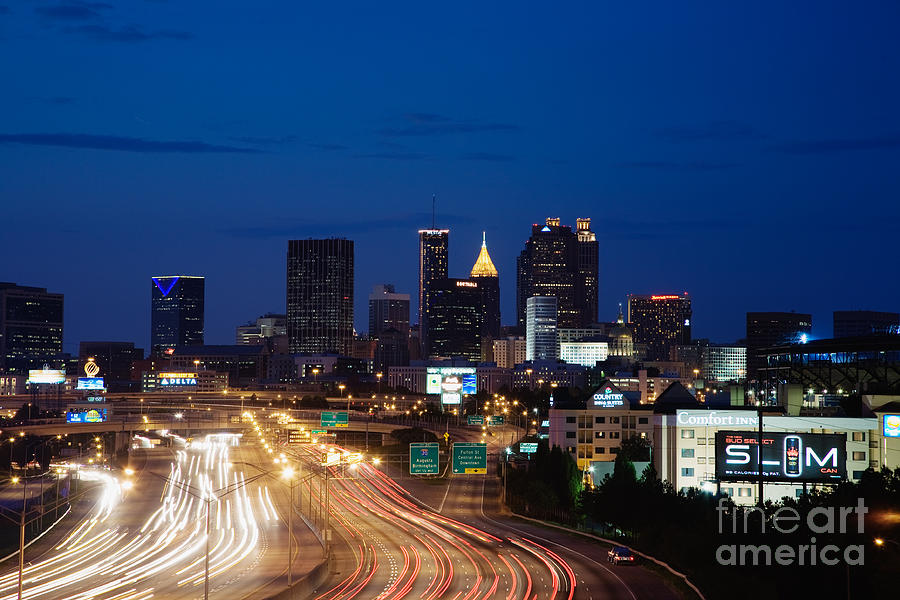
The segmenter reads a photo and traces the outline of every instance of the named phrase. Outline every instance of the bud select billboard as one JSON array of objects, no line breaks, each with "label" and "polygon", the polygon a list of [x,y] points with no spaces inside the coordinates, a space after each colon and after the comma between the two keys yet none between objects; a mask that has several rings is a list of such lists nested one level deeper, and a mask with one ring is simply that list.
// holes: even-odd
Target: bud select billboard
[{"label": "bud select billboard", "polygon": [[761,442],[756,431],[718,431],[715,438],[716,478],[726,481],[754,481],[758,479],[761,465],[764,481],[827,483],[838,481],[847,477],[846,434],[824,434],[763,432]]}]

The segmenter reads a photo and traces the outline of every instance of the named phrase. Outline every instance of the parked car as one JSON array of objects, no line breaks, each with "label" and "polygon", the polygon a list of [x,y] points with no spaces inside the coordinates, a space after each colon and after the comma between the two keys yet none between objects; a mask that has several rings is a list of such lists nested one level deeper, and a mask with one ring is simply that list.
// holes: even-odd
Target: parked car
[{"label": "parked car", "polygon": [[608,553],[608,562],[618,565],[620,563],[632,564],[635,560],[635,557],[631,550],[622,546],[614,546]]}]

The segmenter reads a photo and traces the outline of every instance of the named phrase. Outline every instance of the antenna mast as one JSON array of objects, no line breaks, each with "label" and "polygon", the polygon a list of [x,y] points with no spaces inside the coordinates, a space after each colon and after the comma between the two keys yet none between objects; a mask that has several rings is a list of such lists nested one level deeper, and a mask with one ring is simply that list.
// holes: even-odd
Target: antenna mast
[{"label": "antenna mast", "polygon": [[432,215],[432,229],[435,229],[436,225],[435,226],[436,196],[437,195],[433,194],[432,201],[433,206]]}]

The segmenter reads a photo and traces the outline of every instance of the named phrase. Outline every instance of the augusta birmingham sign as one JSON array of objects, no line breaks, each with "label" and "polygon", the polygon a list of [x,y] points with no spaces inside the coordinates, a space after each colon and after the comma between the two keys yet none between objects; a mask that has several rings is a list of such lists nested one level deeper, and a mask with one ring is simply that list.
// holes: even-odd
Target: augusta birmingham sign
[{"label": "augusta birmingham sign", "polygon": [[812,508],[804,517],[793,507],[784,506],[776,510],[768,519],[760,507],[745,507],[742,512],[726,504],[726,498],[719,498],[717,509],[719,535],[752,535],[758,539],[777,541],[779,534],[787,535],[796,534],[791,540],[803,539],[804,543],[796,544],[763,543],[753,544],[721,544],[716,551],[716,560],[722,566],[833,566],[842,562],[850,566],[864,565],[864,544],[853,544],[843,545],[819,542],[816,536],[825,536],[828,542],[838,541],[838,534],[851,535],[864,533],[864,516],[869,511],[860,497],[856,506],[833,506]]}]

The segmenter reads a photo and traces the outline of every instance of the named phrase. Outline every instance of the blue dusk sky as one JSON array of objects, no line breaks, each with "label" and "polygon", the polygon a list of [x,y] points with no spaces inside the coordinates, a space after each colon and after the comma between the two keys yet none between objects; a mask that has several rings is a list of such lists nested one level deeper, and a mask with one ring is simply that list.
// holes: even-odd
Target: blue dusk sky
[{"label": "blue dusk sky", "polygon": [[129,340],[148,347],[151,275],[206,275],[206,343],[232,343],[235,325],[284,307],[287,239],[343,235],[356,243],[356,326],[364,331],[371,285],[389,281],[415,298],[417,229],[431,224],[431,196],[437,194],[437,225],[450,228],[450,275],[465,276],[477,257],[483,230],[501,278],[503,324],[514,323],[515,259],[535,223],[553,215],[574,226],[576,217],[591,217],[600,242],[600,316],[610,321],[627,293],[691,293],[694,303],[694,335],[724,342],[743,337],[746,310],[812,311],[815,336],[829,336],[833,309],[898,310],[897,241],[900,188],[900,2],[481,2],[475,3],[0,0],[0,198],[2,209],[0,280],[45,287],[66,294],[65,351],[76,352],[79,340]]}]

